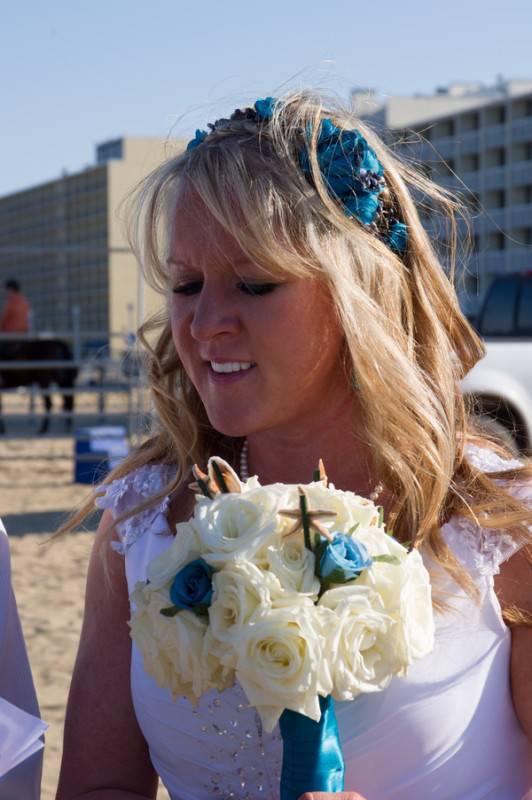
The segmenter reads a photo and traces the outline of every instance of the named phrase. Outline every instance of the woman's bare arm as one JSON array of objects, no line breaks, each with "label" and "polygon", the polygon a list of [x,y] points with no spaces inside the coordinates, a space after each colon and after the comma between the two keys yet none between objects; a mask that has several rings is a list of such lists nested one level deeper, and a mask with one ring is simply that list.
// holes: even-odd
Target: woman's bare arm
[{"label": "woman's bare arm", "polygon": [[[84,618],[79,648],[70,690],[65,725],[63,758],[56,800],[154,800],[157,790],[157,777],[150,760],[147,745],[139,728],[133,708],[130,687],[131,642],[127,622],[129,618],[129,605],[123,558],[109,549],[111,512],[106,510],[102,517],[91,556],[88,572]],[[102,558],[104,547],[107,554],[107,575]]]},{"label": "woman's bare arm", "polygon": [[[532,663],[532,627],[517,625],[511,629],[511,684],[513,701],[516,713],[524,731],[532,743],[532,671],[530,667]],[[500,574],[495,578],[496,593],[503,609],[515,607],[532,615],[532,565],[525,549],[524,547],[501,566]]]}]

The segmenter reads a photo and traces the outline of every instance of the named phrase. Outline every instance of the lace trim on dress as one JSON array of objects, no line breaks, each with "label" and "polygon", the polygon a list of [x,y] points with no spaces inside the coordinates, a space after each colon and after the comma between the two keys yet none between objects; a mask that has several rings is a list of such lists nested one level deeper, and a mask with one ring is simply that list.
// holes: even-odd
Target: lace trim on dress
[{"label": "lace trim on dress", "polygon": [[[471,519],[455,516],[443,527],[448,544],[456,555],[462,553],[468,566],[481,576],[492,576],[499,573],[501,565],[523,546],[504,530],[482,528]],[[514,459],[504,459],[490,449],[469,445],[466,449],[466,456],[471,465],[486,473],[522,467],[521,461]],[[514,483],[509,488],[513,496],[525,502],[529,501],[532,507],[532,483]],[[498,479],[497,484],[505,485],[504,479]]]},{"label": "lace trim on dress", "polygon": [[[159,493],[170,481],[176,469],[173,465],[163,464],[147,464],[106,485],[98,487],[97,491],[105,490],[104,494],[97,495],[95,503],[98,508],[111,510],[115,518]],[[158,535],[171,535],[171,530],[166,517],[171,497],[167,495],[152,506],[125,520],[117,526],[120,542],[112,542],[111,547],[123,555],[147,530]]]}]

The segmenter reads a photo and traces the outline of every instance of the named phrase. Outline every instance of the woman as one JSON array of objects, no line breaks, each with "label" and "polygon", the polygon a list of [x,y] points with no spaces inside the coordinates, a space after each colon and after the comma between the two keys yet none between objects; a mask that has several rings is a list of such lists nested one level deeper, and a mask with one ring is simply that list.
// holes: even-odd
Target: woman
[{"label": "woman", "polygon": [[382,693],[337,706],[346,766],[346,797],[392,798],[521,798],[530,785],[528,738],[532,738],[532,712],[529,670],[532,630],[524,624],[506,627],[502,615],[522,623],[531,606],[528,570],[530,471],[472,433],[457,384],[483,353],[482,345],[461,314],[453,290],[420,223],[412,193],[439,204],[453,225],[453,204],[435,186],[400,163],[375,135],[347,112],[304,92],[276,101],[269,98],[197,132],[186,152],[156,170],[138,192],[135,222],[140,258],[151,283],[169,299],[165,310],[142,330],[159,428],[100,488],[98,504],[105,507],[89,568],[85,618],[67,713],[64,756],[58,798],[154,798],[158,771],[174,798],[277,798],[281,747],[278,734],[266,735],[238,687],[204,698],[196,711],[183,699],[175,701],[144,672],[141,657],[128,638],[129,593],[145,577],[148,561],[169,546],[172,528],[191,514],[193,498],[187,488],[192,464],[217,453],[265,482],[306,482],[321,457],[335,486],[378,498],[394,531],[403,541],[414,539],[432,573],[438,626],[436,651]]}]

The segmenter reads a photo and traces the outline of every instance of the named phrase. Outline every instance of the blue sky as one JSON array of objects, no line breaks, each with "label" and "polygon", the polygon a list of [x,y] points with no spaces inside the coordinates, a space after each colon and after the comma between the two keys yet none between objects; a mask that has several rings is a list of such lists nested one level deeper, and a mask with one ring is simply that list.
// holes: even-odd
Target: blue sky
[{"label": "blue sky", "polygon": [[244,103],[287,86],[304,85],[332,89],[347,99],[351,86],[373,86],[385,95],[427,92],[456,79],[493,82],[499,72],[506,77],[531,77],[532,0],[446,0],[442,2],[415,0],[348,2],[333,0],[300,2],[264,0],[260,3],[225,0],[196,2],[120,0],[21,0],[4,5],[0,38],[0,96],[2,101],[0,195],[57,177],[63,169],[74,172],[93,162],[95,144],[123,135],[190,136],[194,129]]}]

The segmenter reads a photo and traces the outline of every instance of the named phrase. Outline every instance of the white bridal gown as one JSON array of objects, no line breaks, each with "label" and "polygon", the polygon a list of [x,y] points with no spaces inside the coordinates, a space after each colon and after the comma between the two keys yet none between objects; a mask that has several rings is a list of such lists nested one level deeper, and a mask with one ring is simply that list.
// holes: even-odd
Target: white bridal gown
[{"label": "white bridal gown", "polygon": [[[16,603],[11,582],[11,570],[8,538],[0,519],[0,800],[38,800],[40,793],[43,743],[38,738],[46,726],[38,720],[39,710]],[[6,761],[10,764],[18,764],[4,773],[2,766]]]},{"label": "white bridal gown", "polygon": [[[354,702],[337,703],[337,715],[346,768],[346,789],[357,791],[372,800],[520,800],[532,785],[530,749],[513,710],[509,682],[510,634],[502,619],[492,580],[502,562],[512,555],[515,546],[504,533],[480,529],[470,521],[454,517],[442,529],[449,546],[467,569],[480,590],[482,601],[478,607],[459,587],[446,577],[453,610],[437,617],[436,646],[433,654],[411,666],[407,678],[395,679],[384,692],[361,696]],[[239,687],[205,695],[196,710],[183,698],[173,701],[169,691],[160,688],[144,670],[141,655],[133,643],[131,670],[132,695],[138,722],[149,745],[152,762],[174,800],[205,800],[212,798],[243,800],[278,799],[282,750],[278,730],[269,735],[262,730],[260,721]],[[153,557],[165,550],[171,542],[166,515],[169,498],[119,526],[129,590],[146,577],[146,567]],[[154,494],[171,479],[172,467],[150,464],[109,485],[98,505],[112,509],[116,516]],[[487,449],[470,448],[469,460],[484,471],[508,468],[518,462],[505,462]],[[516,490],[532,499],[532,485]]]}]

